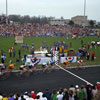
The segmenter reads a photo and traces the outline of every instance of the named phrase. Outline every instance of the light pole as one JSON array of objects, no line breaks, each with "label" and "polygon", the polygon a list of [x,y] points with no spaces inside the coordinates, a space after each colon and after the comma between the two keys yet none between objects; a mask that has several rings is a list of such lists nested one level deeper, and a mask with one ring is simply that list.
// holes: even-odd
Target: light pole
[{"label": "light pole", "polygon": [[86,24],[86,0],[84,0],[84,23],[83,27],[85,28]]},{"label": "light pole", "polygon": [[6,0],[6,24],[8,24],[8,1]]}]

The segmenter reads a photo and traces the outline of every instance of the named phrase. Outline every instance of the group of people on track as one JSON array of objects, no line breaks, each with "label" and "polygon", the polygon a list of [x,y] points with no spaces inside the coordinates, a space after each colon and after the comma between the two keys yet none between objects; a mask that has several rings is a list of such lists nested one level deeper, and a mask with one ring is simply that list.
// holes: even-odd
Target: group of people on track
[{"label": "group of people on track", "polygon": [[[64,67],[65,69],[69,67],[71,62],[67,60],[65,60],[63,64],[64,64]],[[82,64],[84,63],[83,60],[82,61],[81,59],[77,61],[77,67],[79,68],[84,65]]]},{"label": "group of people on track", "polygon": [[[33,72],[34,69],[36,69],[37,63],[39,59],[40,58],[34,57],[33,64],[32,66],[32,64],[28,64],[24,65],[24,64],[19,67],[20,73],[20,74],[24,74],[26,72]],[[55,65],[55,61],[50,61],[52,62],[48,62],[42,63],[41,68],[42,66],[41,70],[42,68],[42,72],[46,72],[46,70],[50,70],[54,69]],[[64,67],[65,69],[69,67],[71,62],[67,60],[65,60],[63,64],[64,64]],[[79,69],[82,65],[83,67],[83,59],[82,61],[81,59],[77,61],[77,66]],[[16,66],[14,64],[10,64],[8,67],[8,68],[11,72],[14,68]],[[4,73],[6,70],[6,68],[2,67],[1,73]],[[2,64],[1,66],[3,66]]]}]

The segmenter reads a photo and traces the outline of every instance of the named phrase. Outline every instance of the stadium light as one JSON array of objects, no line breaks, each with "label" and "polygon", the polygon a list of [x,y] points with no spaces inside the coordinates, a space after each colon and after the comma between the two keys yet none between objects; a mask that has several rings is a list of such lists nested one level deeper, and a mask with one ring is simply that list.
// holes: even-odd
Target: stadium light
[{"label": "stadium light", "polygon": [[84,23],[83,27],[85,28],[86,24],[86,18],[85,20],[86,12],[86,0],[84,0]]},{"label": "stadium light", "polygon": [[8,24],[8,0],[6,0],[6,24]]}]

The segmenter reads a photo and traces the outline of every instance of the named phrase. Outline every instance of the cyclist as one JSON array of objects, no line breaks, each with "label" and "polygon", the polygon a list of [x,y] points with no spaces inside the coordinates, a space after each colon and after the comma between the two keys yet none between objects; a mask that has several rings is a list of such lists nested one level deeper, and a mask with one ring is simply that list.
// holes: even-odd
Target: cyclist
[{"label": "cyclist", "polygon": [[50,68],[51,70],[54,69],[55,61],[50,61]]},{"label": "cyclist", "polygon": [[10,64],[8,67],[11,72],[14,68],[16,66],[14,64]]},{"label": "cyclist", "polygon": [[82,61],[81,59],[77,61],[78,65],[78,68],[80,68],[80,66],[83,66],[83,59]]},{"label": "cyclist", "polygon": [[26,70],[25,65],[21,65],[19,69],[20,69],[20,75],[24,74],[25,71],[26,73],[27,68]]},{"label": "cyclist", "polygon": [[65,60],[63,64],[64,64],[64,65],[65,70],[68,66],[69,68],[70,62],[67,60]]},{"label": "cyclist", "polygon": [[6,69],[6,65],[4,64],[0,64],[0,75],[3,75],[5,73]]},{"label": "cyclist", "polygon": [[48,67],[48,63],[43,63],[42,66],[42,71],[45,72]]}]

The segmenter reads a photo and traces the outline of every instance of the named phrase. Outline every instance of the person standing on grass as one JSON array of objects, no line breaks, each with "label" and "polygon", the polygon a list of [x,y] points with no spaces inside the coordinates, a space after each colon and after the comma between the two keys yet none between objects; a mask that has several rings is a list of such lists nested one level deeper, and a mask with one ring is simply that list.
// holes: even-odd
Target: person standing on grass
[{"label": "person standing on grass", "polygon": [[88,41],[88,49],[90,49],[90,45]]},{"label": "person standing on grass", "polygon": [[18,53],[20,59],[21,57],[21,50],[19,48]]},{"label": "person standing on grass", "polygon": [[13,57],[15,57],[16,51],[17,50],[13,49]]},{"label": "person standing on grass", "polygon": [[94,61],[95,53],[96,52],[92,52],[92,56],[91,60]]},{"label": "person standing on grass", "polygon": [[72,48],[72,42],[70,42],[70,48]]},{"label": "person standing on grass", "polygon": [[12,57],[12,49],[10,47],[9,52],[9,56]]},{"label": "person standing on grass", "polygon": [[87,51],[86,55],[87,59],[88,61],[90,57],[90,53]]},{"label": "person standing on grass", "polygon": [[83,40],[81,40],[81,45],[83,45]]},{"label": "person standing on grass", "polygon": [[1,61],[3,65],[5,62],[6,56],[5,55],[1,55]]}]

